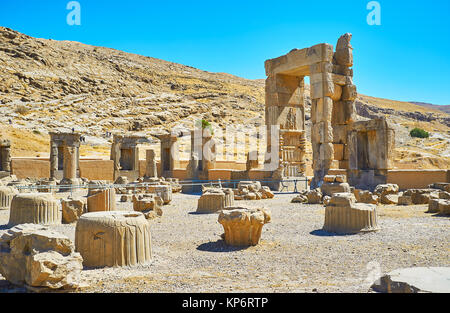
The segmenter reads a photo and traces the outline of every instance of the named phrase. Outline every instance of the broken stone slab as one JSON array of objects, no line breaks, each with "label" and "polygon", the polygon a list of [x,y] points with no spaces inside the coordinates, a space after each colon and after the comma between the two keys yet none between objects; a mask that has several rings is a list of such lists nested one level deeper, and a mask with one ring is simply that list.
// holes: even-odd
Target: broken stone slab
[{"label": "broken stone slab", "polygon": [[81,215],[87,212],[87,199],[85,198],[78,198],[74,199],[63,199],[61,200],[62,208],[62,219],[63,223],[68,224],[69,224],[73,223],[77,221]]},{"label": "broken stone slab", "polygon": [[427,213],[439,213],[439,203],[440,199],[430,199],[428,207],[428,211],[425,212]]},{"label": "broken stone slab", "polygon": [[398,197],[398,205],[404,205],[408,206],[413,204],[412,199],[410,196],[407,196],[403,195]]},{"label": "broken stone slab", "polygon": [[413,267],[409,268],[397,269],[383,276],[375,282],[371,287],[374,291],[386,293],[450,293],[450,267]]},{"label": "broken stone slab", "polygon": [[82,256],[74,251],[74,246],[69,238],[56,232],[50,230],[43,225],[31,224],[22,224],[14,227],[5,232],[0,238],[0,273],[9,281],[17,285],[25,285],[35,287],[44,287],[54,289],[72,289],[84,286],[80,281],[80,275],[82,268]]},{"label": "broken stone slab", "polygon": [[133,210],[139,212],[147,213],[151,211],[155,212],[157,216],[162,216],[163,214],[162,207],[164,203],[161,197],[157,196],[153,194],[135,194],[137,195],[133,195],[132,202],[133,200]]},{"label": "broken stone slab", "polygon": [[263,198],[264,199],[273,199],[275,196],[273,192],[271,191],[270,187],[266,186],[262,186],[262,189],[260,189],[261,194],[262,192]]},{"label": "broken stone slab", "polygon": [[251,192],[259,191],[262,187],[260,182],[256,181],[242,181],[238,183],[238,189],[240,190],[244,190],[242,189],[246,188]]},{"label": "broken stone slab", "polygon": [[397,194],[399,191],[399,186],[396,184],[379,184],[381,185],[377,185],[373,193],[381,197],[382,195],[393,194]]},{"label": "broken stone slab", "polygon": [[314,189],[316,190],[312,190],[307,193],[308,204],[318,204],[322,203],[322,198],[323,196],[320,190],[321,189]]},{"label": "broken stone slab", "polygon": [[143,213],[136,212],[110,211],[108,212],[99,212],[87,213],[81,216],[77,223],[75,234],[75,243],[76,251],[80,253],[83,258],[83,265],[87,267],[104,267],[133,266],[150,262],[152,257],[150,227]]},{"label": "broken stone slab", "polygon": [[450,200],[439,199],[439,213],[445,215],[450,215]]},{"label": "broken stone slab", "polygon": [[36,193],[25,193],[21,194],[15,194],[11,203],[10,216],[8,225],[11,226],[28,223],[48,225],[53,224],[61,224],[62,217],[61,216],[60,205],[61,207],[60,201],[54,198],[52,194]]},{"label": "broken stone slab", "polygon": [[322,192],[323,195],[332,196],[336,193],[346,193],[351,191],[350,186],[348,183],[340,183],[336,182],[332,183],[326,183],[324,182],[320,188]]},{"label": "broken stone slab", "polygon": [[295,197],[291,200],[291,203],[304,203],[308,202],[308,198],[306,196],[302,195],[299,195]]},{"label": "broken stone slab", "polygon": [[94,181],[89,181],[88,186],[88,197],[93,195],[99,192],[108,188],[108,182],[101,180],[92,180]]},{"label": "broken stone slab", "polygon": [[150,186],[147,188],[147,192],[156,194],[158,196],[162,198],[165,205],[169,204],[172,200],[172,194],[173,194],[171,185],[152,185],[154,186]]},{"label": "broken stone slab", "polygon": [[380,200],[381,203],[387,205],[396,205],[398,204],[398,200],[399,196],[394,194],[382,194]]},{"label": "broken stone slab", "polygon": [[354,193],[356,200],[359,203],[378,204],[378,200],[379,200],[378,196],[374,195],[369,191],[367,190],[355,189],[353,193]]},{"label": "broken stone slab", "polygon": [[435,189],[408,189],[410,190],[406,190],[403,194],[405,196],[410,196],[412,200],[413,204],[417,205],[424,204],[429,204],[430,199],[433,198],[439,198],[439,192]]},{"label": "broken stone slab", "polygon": [[260,239],[263,226],[271,221],[271,217],[270,212],[262,209],[250,209],[239,207],[228,208],[219,214],[218,221],[223,227],[225,232],[224,237],[225,242],[229,245],[236,246],[254,246],[258,244]]},{"label": "broken stone slab", "polygon": [[443,199],[450,200],[450,193],[445,191],[440,191],[439,194],[439,199]]},{"label": "broken stone slab", "polygon": [[438,189],[442,191],[447,191],[445,190],[450,188],[450,183],[445,183],[441,182],[443,183],[434,183],[429,185],[428,188],[433,189]]}]

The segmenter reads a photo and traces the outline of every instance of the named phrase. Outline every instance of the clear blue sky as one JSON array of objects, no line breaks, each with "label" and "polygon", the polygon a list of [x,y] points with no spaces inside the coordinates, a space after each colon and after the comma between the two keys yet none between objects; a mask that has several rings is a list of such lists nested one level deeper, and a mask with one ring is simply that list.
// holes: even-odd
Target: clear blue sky
[{"label": "clear blue sky", "polygon": [[325,42],[335,45],[339,35],[350,31],[353,35],[352,44],[354,48],[354,81],[360,92],[368,95],[399,100],[423,101],[438,104],[450,104],[450,0],[379,0],[381,7],[381,26],[369,26],[366,21],[368,0],[347,0],[343,1],[323,0],[268,1],[264,0],[211,0],[207,1],[199,0],[126,0],[79,0],[81,7],[81,26],[69,26],[66,22],[68,0],[0,0],[0,25],[14,29],[34,37],[78,41],[88,44],[108,47],[180,63],[213,72],[225,72],[251,79],[265,78],[264,60],[285,54],[294,48],[302,48]]}]

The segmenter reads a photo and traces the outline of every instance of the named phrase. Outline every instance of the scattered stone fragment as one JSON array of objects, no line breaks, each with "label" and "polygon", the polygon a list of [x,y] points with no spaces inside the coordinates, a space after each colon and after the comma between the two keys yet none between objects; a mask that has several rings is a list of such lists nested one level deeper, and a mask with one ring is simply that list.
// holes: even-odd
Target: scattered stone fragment
[{"label": "scattered stone fragment", "polygon": [[85,198],[77,198],[75,199],[71,199],[61,200],[62,208],[62,222],[68,224],[76,222],[82,214],[87,213],[87,199]]},{"label": "scattered stone fragment", "polygon": [[374,195],[369,191],[367,190],[355,189],[353,193],[355,196],[357,202],[359,203],[378,204],[378,196]]},{"label": "scattered stone fragment", "polygon": [[317,189],[315,189],[308,192],[307,195],[308,204],[318,204],[322,203],[322,194],[319,188]]},{"label": "scattered stone fragment", "polygon": [[0,237],[0,273],[9,281],[18,285],[26,285],[34,287],[42,287],[54,289],[73,289],[82,286],[80,282],[80,274],[83,267],[82,264],[83,259],[79,253],[74,252],[74,246],[70,239],[65,236],[50,230],[42,225],[32,224],[21,224],[10,229]]},{"label": "scattered stone fragment", "polygon": [[398,197],[398,205],[403,205],[408,206],[413,204],[412,201],[412,200],[411,196],[407,196],[403,195]]}]

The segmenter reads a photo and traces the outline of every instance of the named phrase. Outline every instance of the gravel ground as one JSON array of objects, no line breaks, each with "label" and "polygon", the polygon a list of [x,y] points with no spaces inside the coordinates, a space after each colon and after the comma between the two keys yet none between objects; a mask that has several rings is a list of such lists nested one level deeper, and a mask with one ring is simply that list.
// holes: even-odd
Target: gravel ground
[{"label": "gravel ground", "polygon": [[[371,284],[379,275],[398,268],[418,266],[450,266],[450,218],[424,213],[428,208],[424,205],[404,207],[388,206],[379,206],[379,222],[382,229],[378,232],[350,235],[334,235],[321,230],[324,220],[324,206],[317,205],[291,204],[292,194],[278,194],[273,200],[249,201],[235,201],[240,206],[269,209],[272,214],[272,222],[264,226],[260,244],[254,247],[241,249],[226,246],[219,236],[224,232],[222,226],[217,222],[218,214],[195,215],[198,196],[175,193],[171,204],[164,207],[164,217],[151,221],[153,260],[150,265],[130,268],[85,269],[82,273],[83,280],[90,285],[81,292],[109,293],[114,292],[179,292],[184,293],[213,292],[368,292]],[[51,228],[65,234],[74,241],[75,225],[58,225]],[[0,229],[5,229],[9,216],[9,211],[0,211]],[[8,292],[15,291],[0,275],[0,291]],[[131,204],[118,203],[121,209],[131,209]]]}]

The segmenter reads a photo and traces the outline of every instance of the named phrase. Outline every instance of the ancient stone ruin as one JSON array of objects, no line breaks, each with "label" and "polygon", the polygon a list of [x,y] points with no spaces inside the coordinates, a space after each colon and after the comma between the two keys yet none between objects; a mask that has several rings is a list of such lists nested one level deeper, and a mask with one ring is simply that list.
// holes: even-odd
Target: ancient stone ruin
[{"label": "ancient stone ruin", "polygon": [[147,141],[146,137],[139,136],[114,134],[113,139],[113,143],[111,147],[111,152],[110,159],[114,161],[114,180],[121,176],[126,176],[132,181],[133,181],[139,178],[139,153],[138,144]]},{"label": "ancient stone ruin", "polygon": [[228,188],[209,188],[204,191],[202,195],[198,200],[197,213],[215,213],[220,211],[228,207],[232,207],[234,204],[234,194],[232,190]]},{"label": "ancient stone ruin", "polygon": [[150,149],[146,151],[146,169],[145,178],[158,178],[158,173],[157,162],[155,156],[155,151],[151,149]]},{"label": "ancient stone ruin", "polygon": [[116,211],[116,193],[114,188],[107,188],[105,189],[100,189],[96,192],[87,198],[87,208],[88,212],[111,211]]},{"label": "ancient stone ruin", "polygon": [[8,226],[12,227],[16,225],[29,223],[46,225],[57,224],[61,224],[60,202],[50,194],[38,193],[24,193],[22,194],[18,194],[13,197],[11,204],[9,221]]},{"label": "ancient stone ruin", "polygon": [[[209,170],[214,169],[216,161],[216,142],[210,129],[209,128],[201,129],[197,128],[191,132],[191,151],[189,163],[187,167],[187,178],[194,180],[209,180]],[[198,186],[183,186],[183,192],[200,191],[202,187]]]},{"label": "ancient stone ruin", "polygon": [[311,183],[311,190],[321,186],[330,169],[347,169],[350,184],[367,188],[374,188],[377,184],[386,182],[387,171],[391,166],[390,162],[394,145],[394,132],[385,120],[363,121],[356,121],[355,100],[357,96],[356,87],[353,83],[353,49],[350,43],[352,35],[348,33],[339,38],[334,52],[332,45],[324,43],[300,50],[295,49],[283,56],[265,61],[266,79],[266,124],[268,128],[268,137],[267,152],[271,157],[266,159],[266,164],[271,162],[272,154],[271,130],[274,125],[280,128],[279,152],[280,160],[278,169],[274,170],[272,178],[278,180],[294,176],[301,176],[305,174],[304,157],[305,128],[304,113],[305,100],[304,93],[304,77],[309,75],[311,86],[311,118],[312,124],[311,135],[314,177]]},{"label": "ancient stone ruin", "polygon": [[357,203],[353,194],[349,193],[334,193],[326,206],[325,217],[325,221],[323,229],[328,232],[342,234],[349,234],[353,233],[374,231],[379,230],[376,206],[371,204]]},{"label": "ancient stone ruin", "polygon": [[231,207],[226,210],[221,211],[218,218],[218,222],[224,227],[224,239],[227,244],[233,246],[254,246],[258,244],[260,239],[263,226],[271,221],[271,217],[270,212],[260,209],[257,210],[238,207]]},{"label": "ancient stone ruin", "polygon": [[173,171],[175,168],[179,168],[179,157],[178,144],[178,139],[182,134],[175,133],[166,134],[157,136],[160,140],[161,167],[161,176],[166,177],[173,177]]},{"label": "ancient stone ruin", "polygon": [[395,135],[394,131],[388,124],[385,119],[374,119],[376,120],[354,122],[348,134],[348,146],[350,158],[348,171],[348,179],[351,185],[357,188],[373,190],[378,184],[386,184],[387,171],[392,168],[393,156],[395,145]]},{"label": "ancient stone ruin", "polygon": [[0,178],[6,177],[11,175],[11,144],[9,140],[0,140]]},{"label": "ancient stone ruin", "polygon": [[81,216],[76,225],[75,242],[76,251],[80,253],[83,258],[83,265],[87,267],[103,267],[132,266],[140,264],[146,264],[151,261],[152,254],[151,249],[151,243],[150,226],[142,213],[138,212],[124,212],[116,211],[114,212],[100,212],[88,213]]},{"label": "ancient stone ruin", "polygon": [[49,134],[51,139],[50,146],[50,180],[61,180],[60,185],[80,185],[80,172],[79,167],[80,153],[79,149],[81,140],[81,135],[77,133],[55,133],[53,132]]},{"label": "ancient stone ruin", "polygon": [[75,252],[74,246],[70,239],[65,236],[50,230],[41,225],[33,224],[23,224],[14,227],[8,230],[0,237],[0,273],[9,281],[17,285],[55,289],[75,289],[81,286],[80,279],[80,273],[83,268],[81,255]]}]

